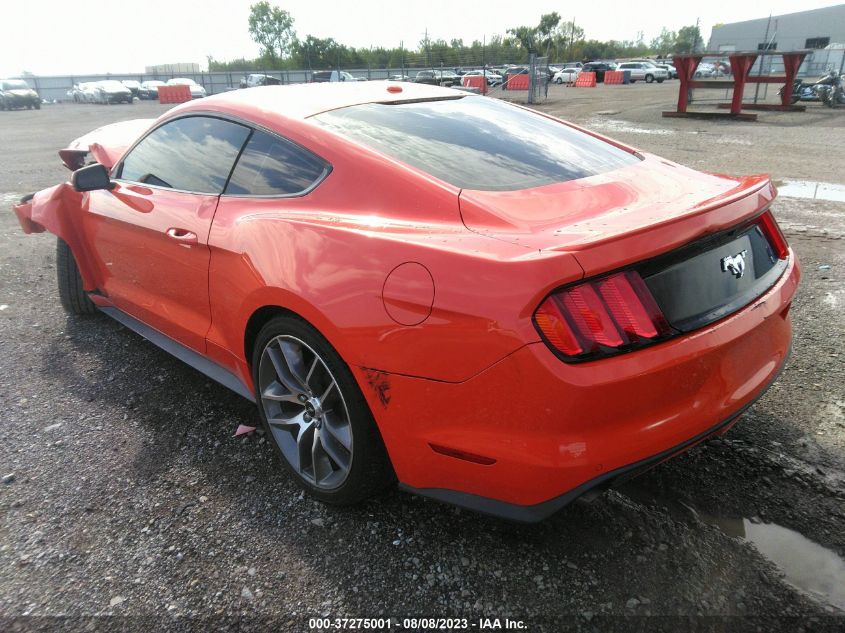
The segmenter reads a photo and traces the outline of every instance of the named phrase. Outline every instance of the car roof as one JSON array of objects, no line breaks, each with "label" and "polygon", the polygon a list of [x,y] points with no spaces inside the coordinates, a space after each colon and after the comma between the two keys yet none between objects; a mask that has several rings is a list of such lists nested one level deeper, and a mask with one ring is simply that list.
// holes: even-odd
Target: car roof
[{"label": "car roof", "polygon": [[345,107],[370,103],[396,103],[422,100],[464,97],[466,93],[446,88],[413,83],[385,81],[363,82],[330,82],[258,87],[245,91],[231,91],[210,96],[200,102],[189,102],[175,108],[170,112],[183,112],[213,108],[236,113],[263,115],[269,113],[292,119],[304,119],[320,113]]}]

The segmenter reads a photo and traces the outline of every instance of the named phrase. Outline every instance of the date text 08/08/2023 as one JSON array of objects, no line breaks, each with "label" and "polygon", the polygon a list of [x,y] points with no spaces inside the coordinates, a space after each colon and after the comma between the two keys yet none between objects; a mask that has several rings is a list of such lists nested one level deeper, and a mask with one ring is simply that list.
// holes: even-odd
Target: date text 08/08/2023
[{"label": "date text 08/08/2023", "polygon": [[382,631],[394,629],[405,630],[458,630],[462,629],[491,630],[527,630],[527,625],[523,620],[506,618],[479,618],[472,620],[468,618],[449,618],[424,617],[399,619],[385,618],[310,618],[308,624],[310,630],[322,631],[333,630],[361,630]]}]

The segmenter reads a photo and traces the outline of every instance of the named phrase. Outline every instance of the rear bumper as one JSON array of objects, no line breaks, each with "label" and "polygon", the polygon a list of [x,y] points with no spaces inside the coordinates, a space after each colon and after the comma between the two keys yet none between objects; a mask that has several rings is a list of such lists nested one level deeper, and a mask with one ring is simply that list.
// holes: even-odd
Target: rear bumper
[{"label": "rear bumper", "polygon": [[[769,387],[785,363],[792,343],[789,309],[800,275],[792,253],[785,273],[769,291],[738,312],[699,330],[629,354],[574,365],[560,362],[543,343],[528,344],[471,379],[461,383],[447,383],[353,368],[373,411],[402,488],[469,508],[522,521],[539,521],[591,489],[612,484],[618,478],[662,460],[726,428]],[[481,464],[433,451],[432,445],[482,457],[495,463]]]},{"label": "rear bumper", "polygon": [[529,506],[510,503],[459,491],[443,489],[416,489],[401,483],[398,486],[404,491],[429,497],[449,504],[512,521],[524,523],[534,523],[542,521],[577,499],[591,492],[602,491],[619,485],[663,462],[690,449],[709,438],[726,433],[746,410],[766,392],[768,385],[754,400],[746,405],[737,413],[728,419],[676,446],[631,464],[626,465],[598,476],[550,500]]}]

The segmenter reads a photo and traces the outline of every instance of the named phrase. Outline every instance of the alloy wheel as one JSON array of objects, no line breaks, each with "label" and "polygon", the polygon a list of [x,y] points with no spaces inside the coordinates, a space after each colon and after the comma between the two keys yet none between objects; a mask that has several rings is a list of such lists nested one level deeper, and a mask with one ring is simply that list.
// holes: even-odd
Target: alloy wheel
[{"label": "alloy wheel", "polygon": [[263,350],[259,365],[258,377],[260,401],[272,435],[290,466],[308,483],[322,490],[336,489],[345,482],[349,474],[353,457],[353,438],[348,409],[336,379],[318,353],[303,341],[291,335],[280,335],[269,341]]}]

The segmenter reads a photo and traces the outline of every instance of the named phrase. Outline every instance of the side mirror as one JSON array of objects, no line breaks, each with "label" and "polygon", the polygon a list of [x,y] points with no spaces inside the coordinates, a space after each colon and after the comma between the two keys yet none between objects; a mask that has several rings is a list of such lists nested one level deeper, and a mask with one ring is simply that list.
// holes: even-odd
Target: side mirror
[{"label": "side mirror", "polygon": [[79,192],[84,192],[98,190],[112,190],[116,184],[111,181],[108,170],[102,164],[95,163],[79,169],[72,173],[71,178],[71,182],[75,190]]}]

